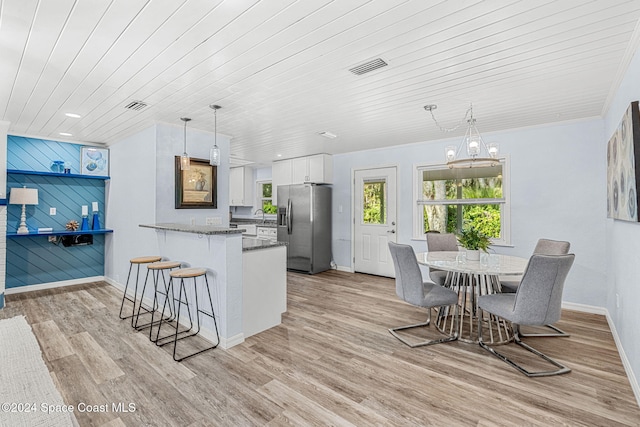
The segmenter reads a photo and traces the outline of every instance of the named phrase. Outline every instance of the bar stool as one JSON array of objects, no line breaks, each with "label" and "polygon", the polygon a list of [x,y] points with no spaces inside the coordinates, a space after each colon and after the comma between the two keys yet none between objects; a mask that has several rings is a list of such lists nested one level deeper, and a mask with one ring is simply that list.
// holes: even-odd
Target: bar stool
[{"label": "bar stool", "polygon": [[[133,327],[133,320],[135,316],[135,312],[137,299],[137,292],[139,280],[140,265],[161,261],[162,257],[160,256],[144,256],[130,259],[130,266],[124,291],[120,309],[119,318],[123,320],[125,319],[132,318],[131,323]],[[134,265],[137,265],[136,278],[133,299],[127,295],[130,277]],[[127,300],[133,303],[132,312],[130,316],[123,316],[124,301]],[[148,269],[145,278],[145,284],[149,274],[149,271]]]},{"label": "bar stool", "polygon": [[[138,324],[141,309],[149,311],[140,304],[138,308],[133,326],[138,330],[142,330],[146,328],[150,328],[149,337],[152,342],[152,330],[154,325],[161,321],[170,321],[174,319],[173,304],[173,293],[171,293],[171,298],[169,298],[169,288],[170,282],[167,282],[164,271],[168,269],[169,273],[173,269],[181,267],[182,263],[178,261],[158,261],[147,265],[148,272],[151,272],[154,289],[154,297],[151,312],[151,321],[142,325]],[[161,317],[161,320],[154,320],[156,310],[159,308],[158,299],[158,295],[164,296],[163,310],[166,305],[168,300],[170,300],[169,311],[170,316],[167,318]],[[164,292],[158,288],[160,275],[162,276],[164,287]],[[142,290],[142,296],[144,296],[147,284],[146,278]]]},{"label": "bar stool", "polygon": [[[219,344],[220,340],[208,280],[206,274],[206,269],[198,268],[183,268],[170,271],[170,287],[175,279],[180,279],[179,297],[176,300],[174,296],[174,304],[177,300],[177,309],[174,305],[176,316],[176,329],[173,335],[173,340],[162,343],[155,342],[161,346],[173,342],[174,346],[173,353],[174,360],[178,362],[206,351],[216,348]],[[213,319],[216,333],[216,344],[214,345],[179,358],[177,356],[177,345],[179,340],[195,336],[201,331],[200,313]],[[193,293],[195,297],[195,304],[196,328],[195,332],[191,332],[193,328],[193,321],[187,294],[187,289],[185,283],[185,279],[193,278]],[[207,312],[199,305],[197,278],[204,277],[204,281],[208,298],[209,305],[211,312]],[[179,331],[182,304],[186,305],[190,323],[191,325],[189,329],[183,331]],[[158,326],[158,335],[159,335],[162,322]],[[164,306],[162,316],[164,318]],[[170,338],[170,335],[163,338]]]}]

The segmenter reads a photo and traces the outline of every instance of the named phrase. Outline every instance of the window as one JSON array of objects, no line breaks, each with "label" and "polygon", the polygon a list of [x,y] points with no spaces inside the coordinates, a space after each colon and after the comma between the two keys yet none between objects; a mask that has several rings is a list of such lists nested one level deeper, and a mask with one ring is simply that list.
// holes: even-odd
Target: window
[{"label": "window", "polygon": [[373,181],[365,180],[363,187],[363,213],[362,224],[386,224],[386,181],[378,179]]},{"label": "window", "polygon": [[509,244],[509,229],[508,182],[506,174],[506,164],[504,159],[499,165],[492,167],[460,169],[450,169],[443,165],[433,166],[416,166],[416,208],[414,237],[422,239],[427,231],[457,233],[464,227],[470,225],[491,237],[495,244]]},{"label": "window", "polygon": [[263,210],[265,215],[277,213],[277,207],[272,204],[272,181],[257,181],[257,202],[256,206]]}]

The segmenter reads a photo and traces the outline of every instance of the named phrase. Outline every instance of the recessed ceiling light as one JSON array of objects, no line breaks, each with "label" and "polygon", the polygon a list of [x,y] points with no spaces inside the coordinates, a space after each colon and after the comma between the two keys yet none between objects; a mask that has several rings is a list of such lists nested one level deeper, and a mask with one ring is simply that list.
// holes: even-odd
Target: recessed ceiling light
[{"label": "recessed ceiling light", "polygon": [[82,116],[76,113],[65,113],[65,116],[72,118],[81,118]]},{"label": "recessed ceiling light", "polygon": [[337,135],[330,132],[324,131],[325,132],[320,132],[319,135],[324,137],[326,138],[333,139],[337,138]]},{"label": "recessed ceiling light", "polygon": [[64,136],[73,136],[73,134],[65,132],[60,132],[59,135]]},{"label": "recessed ceiling light", "polygon": [[278,154],[275,156],[279,157],[282,157],[282,154]]}]

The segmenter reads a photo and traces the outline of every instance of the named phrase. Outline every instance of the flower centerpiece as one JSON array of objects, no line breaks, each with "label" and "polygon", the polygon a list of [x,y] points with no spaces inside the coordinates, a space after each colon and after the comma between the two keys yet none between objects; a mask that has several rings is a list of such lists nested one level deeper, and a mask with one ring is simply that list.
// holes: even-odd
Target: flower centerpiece
[{"label": "flower centerpiece", "polygon": [[490,238],[476,229],[472,225],[463,229],[457,236],[458,241],[461,246],[467,250],[467,260],[476,260],[476,261],[480,259],[480,250],[486,252],[491,243]]}]

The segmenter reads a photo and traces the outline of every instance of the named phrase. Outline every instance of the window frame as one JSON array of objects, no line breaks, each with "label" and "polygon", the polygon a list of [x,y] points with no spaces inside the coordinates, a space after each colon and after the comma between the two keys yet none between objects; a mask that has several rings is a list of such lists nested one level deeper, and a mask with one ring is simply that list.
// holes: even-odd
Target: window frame
[{"label": "window frame", "polygon": [[[273,183],[271,179],[266,179],[264,180],[256,180],[256,212],[258,209],[262,209],[264,199],[265,200],[271,200],[273,206]],[[268,198],[262,197],[262,186],[265,184],[272,184],[272,197]],[[267,213],[263,216],[268,219],[274,219],[277,217],[277,213],[271,214]]]},{"label": "window frame", "polygon": [[[455,204],[465,204],[469,205],[484,204],[489,204],[498,201],[501,207],[501,239],[492,239],[492,245],[499,246],[511,246],[510,193],[510,175],[509,160],[507,156],[503,156],[499,160],[502,166],[502,185],[503,199],[473,199],[479,201],[479,203],[460,202]],[[413,219],[413,240],[427,240],[423,230],[424,224],[423,205],[430,204],[446,205],[448,203],[427,202],[426,204],[422,196],[422,187],[423,171],[428,170],[448,169],[445,163],[420,163],[413,166],[413,204],[414,208]]]}]

